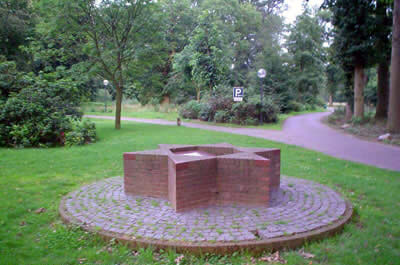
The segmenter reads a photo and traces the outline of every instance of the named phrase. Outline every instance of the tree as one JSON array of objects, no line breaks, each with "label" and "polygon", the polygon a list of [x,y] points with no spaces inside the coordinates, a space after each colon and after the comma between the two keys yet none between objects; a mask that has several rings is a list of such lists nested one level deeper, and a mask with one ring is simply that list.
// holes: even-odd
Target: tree
[{"label": "tree", "polygon": [[322,89],[324,84],[324,63],[326,55],[323,47],[324,37],[324,30],[320,23],[317,15],[312,16],[311,11],[306,5],[303,14],[297,17],[294,25],[290,30],[290,34],[287,40],[287,44],[288,52],[292,58],[292,73],[293,77],[291,78],[294,96],[298,102],[309,103],[313,104],[316,99],[316,97]]},{"label": "tree", "polygon": [[400,74],[399,76],[400,68],[400,0],[394,0],[393,19],[392,49],[391,62],[391,73],[390,90],[389,105],[388,124],[388,128],[391,132],[396,133],[400,133]]},{"label": "tree", "polygon": [[373,44],[372,32],[374,23],[373,9],[374,5],[373,1],[365,0],[325,0],[323,6],[328,8],[332,11],[333,17],[332,22],[335,28],[334,35],[334,46],[337,50],[338,56],[341,62],[342,68],[345,72],[345,76],[349,80],[345,83],[349,84],[353,78],[354,96],[354,115],[357,117],[363,117],[364,113],[364,101],[363,92],[366,81],[366,76],[364,72],[365,68],[372,64],[371,55],[373,54],[372,50]]},{"label": "tree", "polygon": [[34,22],[31,8],[30,8],[28,0],[2,0],[0,3],[0,54],[6,56],[7,60],[22,61],[21,54],[19,50],[19,46],[27,43],[27,38],[32,36],[33,32]]},{"label": "tree", "polygon": [[88,42],[85,48],[86,52],[89,57],[98,67],[99,75],[111,81],[116,91],[116,101],[115,128],[120,130],[121,118],[121,106],[128,65],[135,60],[137,53],[141,46],[150,45],[150,39],[154,34],[155,30],[151,31],[149,25],[155,26],[158,24],[152,21],[151,11],[154,6],[151,0],[103,0],[99,2],[92,0],[66,1],[65,4],[68,15],[77,30],[85,32]]},{"label": "tree", "polygon": [[215,1],[205,0],[200,6],[199,14],[196,20],[198,24],[189,38],[189,42],[182,51],[175,56],[174,65],[175,72],[179,72],[186,80],[192,80],[193,85],[196,89],[196,97],[200,101],[200,93],[204,90],[211,91],[219,85],[229,82],[229,80],[234,74],[228,69],[232,64],[236,64],[235,71],[242,68],[243,65],[247,60],[246,54],[241,53],[243,47],[249,47],[257,31],[257,19],[260,16],[250,4],[241,4],[234,0],[221,0]]},{"label": "tree", "polygon": [[373,36],[375,40],[375,45],[376,56],[375,54],[377,65],[378,82],[377,91],[377,99],[376,112],[375,119],[382,119],[387,118],[388,111],[389,91],[389,77],[390,55],[391,49],[390,38],[392,31],[392,11],[393,5],[389,1],[381,0],[377,0],[375,11],[376,19]]},{"label": "tree", "polygon": [[332,106],[333,100],[334,95],[338,89],[339,85],[341,82],[343,77],[342,76],[342,71],[340,67],[334,64],[330,63],[331,64],[328,64],[326,68],[327,84],[327,90],[329,94],[329,105]]}]

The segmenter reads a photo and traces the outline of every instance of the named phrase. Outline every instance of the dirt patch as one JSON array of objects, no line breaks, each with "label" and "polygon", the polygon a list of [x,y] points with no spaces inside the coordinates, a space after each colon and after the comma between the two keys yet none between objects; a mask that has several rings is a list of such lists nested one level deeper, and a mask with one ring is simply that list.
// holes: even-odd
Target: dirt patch
[{"label": "dirt patch", "polygon": [[[364,140],[383,143],[393,145],[400,146],[400,134],[391,134],[391,140],[378,141],[378,136],[388,133],[386,125],[386,120],[376,120],[371,117],[366,117],[365,120],[352,122],[353,121],[346,122],[345,120],[344,113],[339,112],[335,112],[323,119],[323,122],[333,128],[341,131],[346,133],[354,135]],[[342,125],[346,124],[345,129]]]}]

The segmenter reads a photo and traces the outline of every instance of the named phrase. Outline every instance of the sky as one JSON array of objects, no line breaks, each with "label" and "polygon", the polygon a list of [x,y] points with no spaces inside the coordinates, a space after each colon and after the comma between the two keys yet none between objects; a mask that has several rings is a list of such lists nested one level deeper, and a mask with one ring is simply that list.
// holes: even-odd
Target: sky
[{"label": "sky", "polygon": [[[285,4],[286,4],[288,8],[287,9],[284,13],[283,11],[283,16],[285,17],[285,21],[286,23],[290,23],[294,22],[295,18],[302,13],[302,5],[304,1],[305,0],[285,0]],[[309,4],[311,7],[317,5],[318,7],[322,4],[323,0],[309,0]]]}]

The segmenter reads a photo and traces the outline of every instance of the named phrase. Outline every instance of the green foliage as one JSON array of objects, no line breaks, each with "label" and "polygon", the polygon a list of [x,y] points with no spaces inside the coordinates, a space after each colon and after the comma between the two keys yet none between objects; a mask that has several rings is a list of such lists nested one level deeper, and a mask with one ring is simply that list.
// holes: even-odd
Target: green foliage
[{"label": "green foliage", "polygon": [[334,50],[334,58],[331,58],[342,68],[344,76],[344,85],[342,95],[346,98],[347,102],[353,102],[353,84],[354,70],[356,66],[365,68],[374,64],[375,58],[375,51],[376,40],[373,36],[377,28],[376,14],[374,14],[376,2],[367,0],[325,0],[323,6],[329,9],[332,13],[331,21],[334,27],[333,36],[334,37],[332,47]]},{"label": "green foliage", "polygon": [[26,87],[22,87],[18,93],[13,93],[1,104],[0,111],[0,145],[4,146],[23,147],[29,147],[45,145],[49,146],[64,144],[64,134],[72,130],[71,119],[80,119],[81,115],[78,109],[80,101],[80,96],[79,91],[75,83],[70,79],[59,76],[60,72],[51,74],[42,74],[38,76],[30,75],[23,76],[27,83]]},{"label": "green foliage", "polygon": [[218,123],[226,123],[230,122],[232,117],[230,112],[225,110],[219,110],[215,113],[214,117],[214,121]]},{"label": "green foliage", "polygon": [[181,109],[180,113],[183,118],[195,119],[199,119],[203,121],[213,121],[221,123],[233,123],[243,125],[255,125],[259,123],[260,112],[264,123],[278,122],[279,107],[269,98],[265,99],[261,105],[259,98],[252,98],[248,100],[236,103],[233,103],[231,97],[221,96],[207,96],[200,103],[193,100],[184,105]]},{"label": "green foliage", "polygon": [[370,122],[375,119],[374,118],[375,113],[373,112],[366,112],[364,116],[362,117],[352,117],[351,122],[354,125],[360,125],[365,124]]},{"label": "green foliage", "polygon": [[344,76],[343,75],[343,71],[340,67],[339,65],[334,64],[330,63],[326,68],[327,86],[327,90],[330,95],[334,96],[340,87],[342,85]]},{"label": "green foliage", "polygon": [[197,119],[202,108],[202,104],[197,101],[193,100],[191,100],[182,106],[179,112],[182,117],[184,118],[193,119]]},{"label": "green foliage", "polygon": [[27,38],[33,35],[33,30],[34,22],[31,8],[28,0],[2,0],[0,3],[0,54],[4,55],[9,60],[15,60],[20,61],[21,64],[26,63],[21,60],[25,58],[24,57],[19,49],[19,46],[27,43]]},{"label": "green foliage", "polygon": [[253,98],[247,102],[243,101],[232,105],[232,109],[233,117],[231,121],[234,123],[243,125],[249,122],[251,123],[248,125],[254,125],[254,121],[259,121],[261,111],[261,115],[262,121],[266,123],[277,122],[278,118],[279,108],[269,99],[264,99],[263,104],[261,104],[258,98]]},{"label": "green foliage", "polygon": [[18,92],[21,87],[22,84],[20,83],[21,79],[21,75],[17,70],[16,63],[12,61],[7,61],[5,57],[4,56],[0,56],[0,101],[1,99],[5,100],[10,94],[14,92]]},{"label": "green foliage", "polygon": [[322,26],[323,21],[319,18],[318,13],[312,15],[311,10],[306,7],[303,13],[296,18],[296,22],[290,30],[290,34],[287,41],[287,45],[289,53],[292,56],[293,64],[291,71],[290,85],[293,90],[293,96],[296,101],[311,104],[315,104],[316,97],[324,87],[324,72],[325,52],[323,45],[325,38],[323,24]]},{"label": "green foliage", "polygon": [[96,128],[94,123],[86,120],[82,122],[73,121],[71,131],[66,132],[65,135],[65,143],[63,143],[67,146],[78,145],[82,145],[95,142],[97,137],[96,132]]}]

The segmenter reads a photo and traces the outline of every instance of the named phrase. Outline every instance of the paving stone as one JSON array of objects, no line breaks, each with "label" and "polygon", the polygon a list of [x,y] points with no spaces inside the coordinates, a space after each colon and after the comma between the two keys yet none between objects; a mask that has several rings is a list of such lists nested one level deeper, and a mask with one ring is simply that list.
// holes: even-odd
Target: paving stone
[{"label": "paving stone", "polygon": [[215,206],[190,210],[185,212],[174,212],[167,200],[147,197],[126,195],[124,191],[123,177],[114,177],[82,187],[66,196],[63,201],[68,215],[73,216],[77,222],[86,224],[93,228],[143,238],[161,240],[187,241],[191,242],[218,241],[225,242],[255,240],[287,236],[294,233],[306,232],[329,224],[341,218],[346,209],[345,200],[333,190],[325,186],[306,180],[294,178],[281,177],[280,191],[271,207],[229,206]]}]

